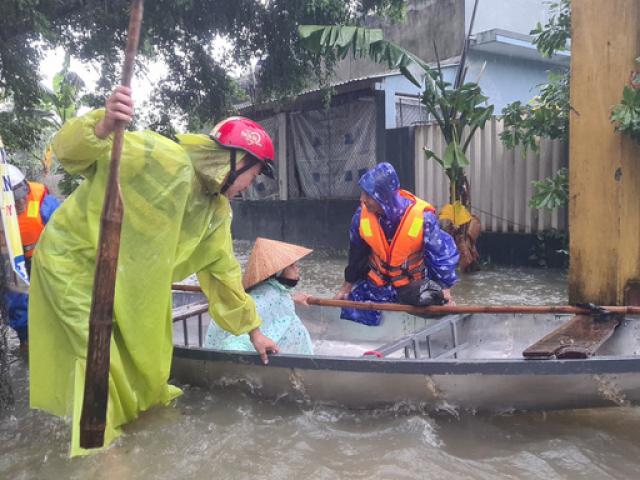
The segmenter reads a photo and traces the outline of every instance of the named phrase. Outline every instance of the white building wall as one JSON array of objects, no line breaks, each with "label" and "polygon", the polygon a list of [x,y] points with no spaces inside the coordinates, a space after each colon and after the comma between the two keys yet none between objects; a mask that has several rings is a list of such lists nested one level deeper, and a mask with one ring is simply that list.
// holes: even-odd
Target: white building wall
[{"label": "white building wall", "polygon": [[495,114],[500,115],[507,104],[519,100],[523,103],[527,103],[539,93],[539,85],[547,83],[549,71],[561,72],[563,68],[550,64],[471,51],[467,59],[468,71],[466,80],[476,82],[483,67],[487,63],[480,78],[479,84],[483,92],[495,106]]},{"label": "white building wall", "polygon": [[[479,83],[483,92],[494,106],[494,115],[501,115],[503,109],[507,104],[519,100],[523,103],[527,103],[534,97],[539,94],[539,85],[547,83],[548,74],[550,70],[558,72],[563,68],[550,64],[471,51],[468,55],[467,62],[468,69],[466,81],[477,81],[479,76]],[[379,88],[383,88],[385,92],[385,125],[387,129],[396,128],[396,95],[420,95],[422,91],[399,74],[387,77],[382,82]],[[457,66],[442,67],[445,80],[453,84]],[[484,71],[480,74],[486,61]]]}]

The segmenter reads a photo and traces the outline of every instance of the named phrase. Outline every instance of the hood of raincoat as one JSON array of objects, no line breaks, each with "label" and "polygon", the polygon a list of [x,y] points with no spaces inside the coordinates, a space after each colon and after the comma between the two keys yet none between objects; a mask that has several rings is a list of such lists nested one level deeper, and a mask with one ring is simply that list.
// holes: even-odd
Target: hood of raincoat
[{"label": "hood of raincoat", "polygon": [[216,194],[220,192],[225,179],[230,171],[230,155],[228,150],[220,146],[206,135],[202,134],[178,134],[176,137],[180,145],[191,159],[196,173],[206,188],[209,193]]},{"label": "hood of raincoat", "polygon": [[360,188],[377,202],[384,212],[385,217],[394,223],[400,219],[404,213],[407,203],[399,193],[400,186],[399,179],[395,170],[391,164],[385,162],[377,165],[368,171],[360,178],[359,183]]}]

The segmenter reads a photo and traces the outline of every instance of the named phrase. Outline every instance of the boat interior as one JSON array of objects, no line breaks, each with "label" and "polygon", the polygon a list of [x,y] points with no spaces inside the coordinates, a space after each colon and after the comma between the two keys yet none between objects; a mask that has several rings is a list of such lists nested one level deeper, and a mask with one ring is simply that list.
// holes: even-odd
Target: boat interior
[{"label": "boat interior", "polygon": [[[315,355],[335,357],[360,357],[431,360],[458,359],[521,359],[544,360],[559,358],[587,358],[593,356],[631,356],[640,353],[640,318],[636,316],[623,317],[616,315],[603,316],[554,314],[478,314],[448,315],[426,318],[399,312],[385,312],[381,325],[372,327],[340,319],[340,308],[298,305],[297,312],[309,332],[313,342]],[[173,332],[175,347],[202,348],[210,320],[205,296],[198,293],[174,292]]]}]

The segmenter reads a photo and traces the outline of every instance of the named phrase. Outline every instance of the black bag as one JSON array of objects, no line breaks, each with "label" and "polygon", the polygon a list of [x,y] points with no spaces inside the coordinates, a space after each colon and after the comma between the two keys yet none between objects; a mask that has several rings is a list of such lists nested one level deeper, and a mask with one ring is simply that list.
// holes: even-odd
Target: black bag
[{"label": "black bag", "polygon": [[397,288],[398,299],[400,303],[417,306],[427,306],[442,305],[446,303],[442,288],[437,282],[427,279],[415,281],[404,287]]}]

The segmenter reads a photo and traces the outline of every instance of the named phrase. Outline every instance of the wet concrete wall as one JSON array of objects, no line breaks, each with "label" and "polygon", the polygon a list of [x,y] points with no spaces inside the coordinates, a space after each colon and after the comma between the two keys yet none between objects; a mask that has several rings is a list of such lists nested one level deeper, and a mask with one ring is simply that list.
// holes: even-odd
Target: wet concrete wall
[{"label": "wet concrete wall", "polygon": [[[548,0],[479,0],[473,31],[473,34],[493,29],[500,29],[528,35],[538,22],[546,24],[549,18],[550,11]],[[465,31],[468,31],[473,10],[475,0],[465,0]]]},{"label": "wet concrete wall", "polygon": [[[410,0],[405,22],[393,24],[389,22],[382,24],[378,22],[369,21],[367,26],[374,28],[383,28],[384,38],[400,45],[427,62],[435,61],[436,57],[434,47],[434,41],[437,46],[440,59],[444,59],[460,54],[464,39],[465,0]],[[338,65],[335,78],[340,81],[363,77],[376,73],[387,71],[386,65],[376,64],[367,60],[354,60],[350,55]]]},{"label": "wet concrete wall", "polygon": [[254,240],[258,236],[300,244],[308,247],[315,248],[347,249],[349,240],[348,229],[354,212],[358,204],[357,200],[332,199],[322,200],[298,199],[293,199],[286,201],[236,201],[232,202],[234,217],[232,227],[234,239]]}]

